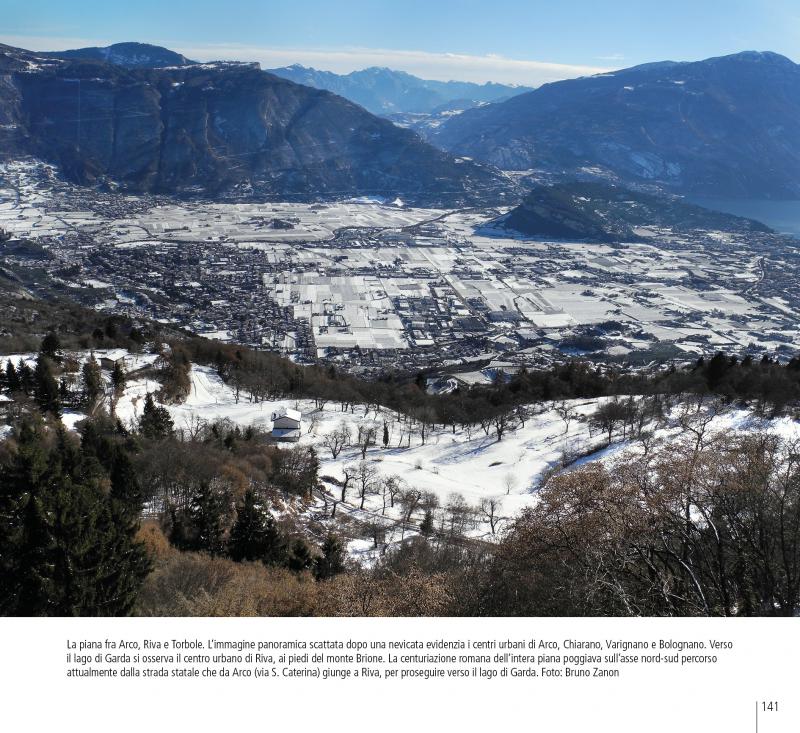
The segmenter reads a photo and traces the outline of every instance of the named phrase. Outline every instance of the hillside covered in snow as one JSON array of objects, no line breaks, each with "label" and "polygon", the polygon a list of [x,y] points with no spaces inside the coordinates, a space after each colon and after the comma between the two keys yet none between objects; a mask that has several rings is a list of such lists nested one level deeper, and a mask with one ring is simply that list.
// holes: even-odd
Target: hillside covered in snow
[{"label": "hillside covered in snow", "polygon": [[[701,422],[708,435],[765,431],[789,441],[800,440],[800,423],[786,416],[770,419],[756,416],[751,409],[720,406],[712,401],[662,403],[646,397],[553,400],[518,406],[499,431],[497,420],[447,425],[385,407],[332,399],[265,399],[226,383],[215,368],[194,363],[188,367],[188,387],[184,398],[164,403],[179,441],[193,442],[209,432],[251,434],[283,450],[312,449],[317,457],[319,482],[308,495],[283,505],[286,515],[317,532],[336,531],[345,537],[352,558],[370,564],[389,549],[424,531],[448,532],[456,522],[464,536],[487,542],[496,541],[524,509],[537,505],[540,488],[552,477],[594,462],[605,465],[680,438]],[[156,354],[134,354],[121,348],[69,354],[79,367],[94,358],[101,366],[105,395],[93,411],[65,408],[60,417],[66,429],[77,430],[90,413],[105,409],[130,433],[139,429],[147,396],[158,396],[162,388]],[[301,414],[299,441],[284,443],[272,439],[273,415],[284,408]],[[36,367],[36,353],[2,356],[2,363]],[[120,363],[127,376],[124,388],[115,395],[112,389],[112,364]],[[170,496],[149,496],[148,513],[156,514],[169,504]],[[603,416],[613,406],[619,406],[617,418]]]},{"label": "hillside covered in snow", "polygon": [[38,344],[38,349],[0,355],[0,507],[2,511],[0,612],[10,614],[285,615],[792,615],[800,606],[800,422],[800,362],[721,355],[677,365],[630,370],[573,360],[537,370],[497,371],[473,384],[434,373],[390,373],[369,382],[325,364],[301,365],[271,353],[161,330],[150,324],[95,319],[90,315],[63,346],[57,334],[15,336],[13,343]]}]

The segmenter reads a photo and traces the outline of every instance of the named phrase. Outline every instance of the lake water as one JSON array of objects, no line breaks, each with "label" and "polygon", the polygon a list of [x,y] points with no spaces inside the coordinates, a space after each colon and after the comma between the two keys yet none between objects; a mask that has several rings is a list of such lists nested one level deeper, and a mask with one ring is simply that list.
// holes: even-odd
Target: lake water
[{"label": "lake water", "polygon": [[800,200],[762,200],[740,199],[692,198],[693,203],[708,208],[758,220],[777,231],[800,237]]}]

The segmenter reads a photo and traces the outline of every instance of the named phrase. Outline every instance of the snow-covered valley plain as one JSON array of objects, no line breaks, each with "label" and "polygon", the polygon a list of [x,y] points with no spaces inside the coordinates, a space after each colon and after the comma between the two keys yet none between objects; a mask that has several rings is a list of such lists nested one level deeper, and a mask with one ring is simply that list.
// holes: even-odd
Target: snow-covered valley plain
[{"label": "snow-covered valley plain", "polygon": [[8,262],[18,268],[39,267],[71,297],[98,310],[174,324],[211,337],[277,351],[301,362],[325,359],[344,367],[375,372],[397,363],[411,370],[436,366],[464,370],[475,357],[500,358],[514,366],[538,364],[579,354],[640,364],[715,352],[792,354],[800,344],[796,326],[800,305],[797,287],[798,250],[791,239],[770,234],[644,227],[642,241],[606,243],[527,237],[493,224],[509,207],[448,210],[407,207],[401,200],[353,199],[310,204],[274,202],[219,203],[100,192],[67,184],[53,168],[31,159],[0,163],[0,227],[13,237],[33,241],[43,252],[10,254]]}]

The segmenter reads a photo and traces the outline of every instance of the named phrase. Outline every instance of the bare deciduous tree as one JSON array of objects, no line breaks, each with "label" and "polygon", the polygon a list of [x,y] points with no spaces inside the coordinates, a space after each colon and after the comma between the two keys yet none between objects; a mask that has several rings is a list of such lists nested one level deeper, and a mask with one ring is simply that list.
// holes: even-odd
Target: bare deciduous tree
[{"label": "bare deciduous tree", "polygon": [[346,500],[346,495],[347,489],[351,481],[355,478],[358,473],[358,467],[352,463],[347,465],[342,468],[343,478],[341,485],[341,491],[340,500],[343,504]]},{"label": "bare deciduous tree", "polygon": [[510,429],[513,429],[513,416],[511,411],[503,410],[496,413],[492,419],[491,424],[493,425],[498,443],[502,440],[503,435]]},{"label": "bare deciduous tree", "polygon": [[361,452],[362,460],[366,458],[367,451],[370,445],[374,445],[377,437],[377,426],[373,424],[367,424],[358,426],[358,436],[357,440],[359,448]]},{"label": "bare deciduous tree", "polygon": [[479,512],[485,519],[485,521],[489,523],[492,535],[496,535],[496,530],[501,520],[498,514],[502,508],[502,500],[495,497],[491,497],[482,499],[479,505]]},{"label": "bare deciduous tree", "polygon": [[332,458],[336,459],[343,449],[350,443],[351,437],[351,431],[349,426],[343,420],[336,429],[325,435],[323,441],[323,445],[331,451]]},{"label": "bare deciduous tree", "polygon": [[367,495],[375,492],[379,473],[376,467],[366,460],[361,460],[358,465],[356,476],[358,492],[359,492],[360,504],[359,508],[363,510]]},{"label": "bare deciduous tree", "polygon": [[397,497],[406,489],[406,482],[401,478],[393,475],[384,478],[382,482],[383,508],[383,514],[387,507],[387,497],[389,502],[389,506],[393,508]]},{"label": "bare deciduous tree", "polygon": [[568,434],[569,430],[569,426],[573,419],[577,418],[577,414],[573,407],[565,401],[562,400],[553,405],[556,412],[565,424],[565,434]]}]

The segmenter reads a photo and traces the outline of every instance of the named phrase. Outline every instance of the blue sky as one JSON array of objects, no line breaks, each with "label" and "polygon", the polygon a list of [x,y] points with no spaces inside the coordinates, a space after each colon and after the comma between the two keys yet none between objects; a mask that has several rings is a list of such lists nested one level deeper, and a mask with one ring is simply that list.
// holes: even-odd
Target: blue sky
[{"label": "blue sky", "polygon": [[773,50],[800,61],[800,0],[549,0],[260,0],[66,0],[0,0],[0,41],[37,50],[56,50],[83,45],[100,45],[127,39],[169,46],[199,60],[230,58],[259,61],[266,67],[296,62],[341,72],[372,65],[389,66],[430,78],[452,78],[537,84],[550,80],[661,59],[692,60],[744,50]]}]

